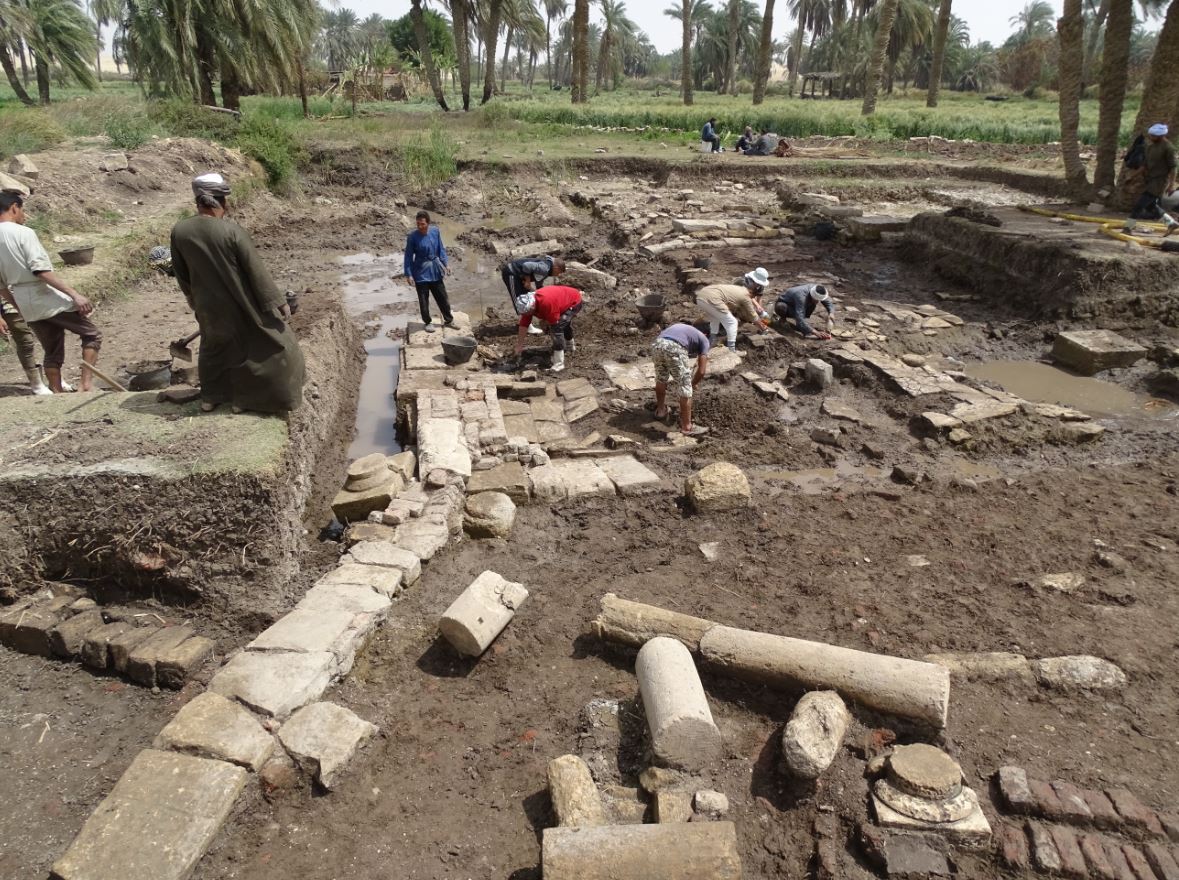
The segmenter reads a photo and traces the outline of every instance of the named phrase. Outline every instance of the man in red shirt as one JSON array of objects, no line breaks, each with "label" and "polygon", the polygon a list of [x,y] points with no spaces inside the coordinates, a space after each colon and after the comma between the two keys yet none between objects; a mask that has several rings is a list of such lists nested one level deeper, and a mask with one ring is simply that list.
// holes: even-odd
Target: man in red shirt
[{"label": "man in red shirt", "polygon": [[548,325],[553,339],[552,372],[561,372],[565,366],[564,359],[566,349],[572,352],[576,349],[572,325],[573,318],[580,312],[583,304],[581,292],[574,287],[555,285],[540,288],[534,292],[527,293],[518,300],[521,307],[515,351],[518,357],[523,350],[529,324],[534,316]]}]

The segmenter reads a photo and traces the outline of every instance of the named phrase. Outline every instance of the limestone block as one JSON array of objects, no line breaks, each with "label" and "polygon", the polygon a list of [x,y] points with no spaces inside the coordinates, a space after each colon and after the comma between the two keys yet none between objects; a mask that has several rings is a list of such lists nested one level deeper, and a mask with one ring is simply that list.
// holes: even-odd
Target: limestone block
[{"label": "limestone block", "polygon": [[449,528],[445,521],[439,522],[423,518],[403,524],[397,528],[397,544],[415,555],[422,561],[428,561],[449,542]]},{"label": "limestone block", "polygon": [[218,694],[206,691],[185,704],[173,719],[158,734],[153,744],[156,749],[175,751],[229,762],[257,772],[271,755],[274,745],[273,737],[263,728],[254,715],[236,703]]},{"label": "limestone block", "polygon": [[89,610],[72,616],[60,623],[49,632],[50,648],[54,655],[67,659],[73,659],[80,655],[86,636],[104,625],[101,612],[97,610]]},{"label": "limestone block", "polygon": [[103,155],[99,165],[99,169],[104,172],[112,172],[126,170],[129,166],[129,161],[127,155],[121,152],[108,152]]},{"label": "limestone block", "polygon": [[851,217],[846,218],[849,233],[852,238],[865,241],[878,240],[882,238],[882,233],[889,232],[902,232],[906,227],[908,221],[902,218],[880,215],[867,215],[869,216]]},{"label": "limestone block", "polygon": [[472,496],[466,501],[464,524],[465,531],[474,538],[507,538],[511,533],[516,513],[516,506],[509,496],[500,492],[483,492]]},{"label": "limestone block", "polygon": [[554,812],[559,825],[569,827],[598,826],[607,824],[601,797],[585,762],[575,755],[564,755],[549,762],[547,772],[549,790]]},{"label": "limestone block", "polygon": [[636,495],[656,490],[661,487],[661,481],[658,475],[637,460],[633,455],[597,459],[597,465],[613,483],[618,493],[624,496]]},{"label": "limestone block", "polygon": [[158,627],[146,626],[144,627],[132,627],[122,633],[111,636],[108,642],[109,653],[110,658],[108,667],[122,673],[126,673],[130,662],[132,652],[142,643],[159,631]]},{"label": "limestone block", "polygon": [[1119,690],[1125,687],[1127,680],[1125,673],[1116,665],[1101,658],[1085,655],[1043,658],[1032,663],[1033,671],[1038,681],[1045,686],[1066,690],[1071,689],[1102,690],[1106,689]]},{"label": "limestone block", "polygon": [[141,752],[87,821],[65,854],[53,864],[52,875],[60,880],[109,880],[113,878],[151,878],[155,880],[185,880],[227,818],[249,775],[244,769],[225,762],[148,749]]},{"label": "limestone block", "polygon": [[749,506],[751,499],[751,490],[745,474],[735,465],[725,462],[716,462],[696,472],[685,480],[685,493],[698,513],[733,509]]},{"label": "limestone block", "polygon": [[383,510],[402,489],[405,481],[399,474],[389,470],[388,479],[379,485],[359,491],[341,490],[335,497],[332,503],[333,513],[340,522],[363,522],[371,512]]},{"label": "limestone block", "polygon": [[50,634],[55,627],[69,617],[68,605],[74,601],[72,596],[60,596],[47,600],[39,599],[32,602],[20,604],[0,614],[0,643],[15,651],[47,657],[53,656]]},{"label": "limestone block", "polygon": [[683,644],[672,638],[660,636],[652,639],[640,649],[636,663],[636,672],[650,732],[653,752],[660,763],[692,771],[703,769],[719,757],[722,743],[720,734],[714,722],[691,654]]},{"label": "limestone block", "polygon": [[807,382],[820,388],[827,388],[834,383],[833,366],[822,359],[812,358],[805,361],[805,376]]},{"label": "limestone block", "polygon": [[159,686],[178,690],[206,662],[213,657],[215,644],[212,640],[202,636],[192,636],[174,647],[160,651],[156,661],[156,681]]},{"label": "limestone block", "polygon": [[399,474],[403,479],[407,483],[413,480],[416,472],[416,454],[411,450],[402,450],[404,451],[388,457],[388,461],[390,469]]},{"label": "limestone block", "polygon": [[125,672],[132,680],[149,687],[156,685],[156,665],[161,656],[175,648],[193,635],[192,629],[186,626],[162,627],[134,648],[131,652]]},{"label": "limestone block", "polygon": [[1146,355],[1146,348],[1109,330],[1078,330],[1059,333],[1054,341],[1052,355],[1054,359],[1083,374],[1090,375],[1107,369],[1132,366]]},{"label": "limestone block", "polygon": [[448,419],[433,418],[419,421],[418,430],[419,471],[427,474],[436,469],[440,469],[464,477],[470,477],[472,472],[471,459],[463,432],[462,423],[458,418]]},{"label": "limestone block", "polygon": [[577,422],[591,414],[599,409],[599,405],[596,397],[584,397],[570,403],[566,406],[564,414],[566,421],[571,424]]},{"label": "limestone block", "polygon": [[444,612],[439,623],[440,632],[460,654],[479,657],[514,617],[516,611],[528,596],[528,591],[519,583],[510,582],[493,571],[483,571]]},{"label": "limestone block", "polygon": [[420,560],[410,552],[389,542],[377,541],[362,541],[352,546],[341,560],[341,565],[360,564],[400,570],[403,574],[403,582],[406,586],[417,581],[421,574]]},{"label": "limestone block", "polygon": [[18,192],[22,197],[27,199],[32,194],[28,185],[6,173],[0,172],[0,191]]},{"label": "limestone block", "polygon": [[557,393],[568,402],[576,401],[588,397],[596,397],[596,391],[593,386],[586,378],[576,378],[561,381],[557,383]]},{"label": "limestone block", "polygon": [[399,594],[404,578],[404,573],[398,570],[384,567],[349,563],[341,565],[325,575],[317,582],[316,586],[324,585],[328,586],[345,585],[366,587],[386,597],[394,597]]},{"label": "limestone block", "polygon": [[613,482],[596,462],[584,458],[551,463],[547,466],[557,468],[565,485],[567,497],[572,498],[588,495],[615,496],[615,490]]},{"label": "limestone block", "polygon": [[583,291],[607,290],[617,288],[618,281],[616,277],[608,273],[575,261],[568,261],[564,273],[560,279],[560,283],[577,288]]},{"label": "limestone block", "polygon": [[570,828],[559,827],[546,829],[543,834],[542,853],[542,872],[545,880],[706,880],[741,880],[741,866],[735,826],[730,822],[683,824],[642,824]]},{"label": "limestone block", "polygon": [[723,818],[729,812],[729,801],[727,796],[721,792],[713,790],[700,790],[695,793],[693,801],[695,811],[698,815],[713,819]]},{"label": "limestone block", "polygon": [[312,774],[325,789],[331,790],[343,769],[366,740],[378,731],[377,726],[360,718],[349,710],[329,702],[317,702],[300,709],[279,729],[278,736],[283,746],[305,771]]},{"label": "limestone block", "polygon": [[337,657],[341,671],[350,669],[356,653],[363,641],[375,626],[374,618],[366,614],[355,614],[346,610],[318,611],[297,608],[278,620],[246,646],[250,652],[295,652],[307,654],[330,652]]},{"label": "limestone block", "polygon": [[83,664],[91,668],[103,670],[110,666],[110,655],[109,642],[114,637],[136,629],[133,623],[122,621],[117,621],[92,630],[88,633],[83,641],[81,652],[81,657]]},{"label": "limestone block", "polygon": [[390,543],[396,543],[396,529],[376,522],[367,521],[350,524],[345,532],[344,541],[346,547],[350,547],[362,541],[384,541]]},{"label": "limestone block", "polygon": [[252,709],[265,715],[283,719],[302,706],[317,699],[326,689],[338,664],[338,658],[330,652],[305,653],[244,651],[231,659],[210,681],[209,691],[235,699]]},{"label": "limestone block", "polygon": [[685,823],[691,821],[693,814],[693,796],[691,792],[682,790],[664,789],[656,792],[654,796],[655,814],[655,822],[662,824]]},{"label": "limestone block", "polygon": [[799,778],[811,780],[816,779],[830,766],[839,752],[851,718],[842,699],[833,691],[808,692],[800,699],[783,731],[782,740],[783,759],[787,772]]},{"label": "limestone block", "polygon": [[367,586],[343,583],[325,583],[321,580],[306,593],[296,608],[318,613],[330,611],[343,611],[355,614],[368,614],[377,622],[383,621],[387,617],[392,604],[389,597]]}]

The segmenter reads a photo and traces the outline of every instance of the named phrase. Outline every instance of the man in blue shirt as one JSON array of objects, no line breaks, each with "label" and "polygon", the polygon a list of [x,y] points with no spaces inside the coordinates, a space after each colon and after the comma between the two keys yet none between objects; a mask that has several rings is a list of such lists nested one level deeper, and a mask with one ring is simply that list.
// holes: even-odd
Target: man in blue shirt
[{"label": "man in blue shirt", "polygon": [[404,273],[408,283],[416,288],[421,316],[427,332],[435,332],[430,313],[429,301],[432,294],[441,312],[445,327],[454,327],[453,318],[443,277],[449,272],[447,254],[437,227],[431,225],[431,216],[423,209],[416,214],[416,230],[408,234],[404,258]]},{"label": "man in blue shirt", "polygon": [[715,126],[716,122],[715,118],[710,118],[703,127],[701,134],[701,142],[708,142],[712,144],[712,152],[722,152],[721,140],[715,131]]},{"label": "man in blue shirt", "polygon": [[[709,430],[692,422],[692,398],[694,389],[706,375],[710,343],[707,336],[688,323],[677,323],[665,328],[652,345],[652,354],[655,368],[656,418],[665,418],[668,412],[666,397],[669,380],[673,382],[679,399],[679,422],[681,430],[686,436],[694,437],[706,434]],[[694,373],[689,363],[689,357],[697,357],[697,363]]]}]

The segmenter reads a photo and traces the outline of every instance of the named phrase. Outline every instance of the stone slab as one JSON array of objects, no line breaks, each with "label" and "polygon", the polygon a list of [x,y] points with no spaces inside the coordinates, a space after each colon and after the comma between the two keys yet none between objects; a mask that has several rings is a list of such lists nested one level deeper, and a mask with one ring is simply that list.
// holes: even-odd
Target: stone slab
[{"label": "stone slab", "polygon": [[297,608],[278,620],[246,646],[248,651],[260,652],[273,651],[313,654],[321,652],[331,652],[349,668],[361,641],[376,624],[370,616],[343,610],[317,611]]},{"label": "stone slab", "polygon": [[50,648],[55,655],[67,659],[72,659],[80,656],[86,636],[105,625],[101,612],[94,608],[72,616],[60,623],[49,632]]},{"label": "stone slab", "polygon": [[53,657],[50,632],[70,615],[66,607],[73,602],[72,597],[62,596],[45,601],[36,601],[10,609],[0,615],[0,643],[15,651],[46,657]]},{"label": "stone slab", "polygon": [[338,663],[337,657],[331,652],[300,653],[245,651],[233,657],[210,681],[209,690],[233,699],[262,714],[284,719],[297,709],[317,699],[327,688]]},{"label": "stone slab", "polygon": [[617,456],[597,459],[597,465],[614,484],[618,494],[626,496],[657,490],[661,485],[660,477],[632,456]]},{"label": "stone slab", "polygon": [[321,578],[316,585],[346,585],[366,587],[384,596],[392,597],[398,595],[405,574],[396,569],[350,563],[341,565]]},{"label": "stone slab", "polygon": [[413,554],[393,544],[381,541],[362,541],[352,546],[342,558],[342,564],[353,563],[401,570],[404,582],[407,586],[417,581],[421,574],[420,561]]},{"label": "stone slab", "polygon": [[390,470],[389,479],[378,486],[359,491],[352,491],[344,489],[337,493],[332,502],[333,513],[340,522],[363,522],[371,512],[383,510],[402,489],[404,485],[404,479],[398,474]]},{"label": "stone slab", "polygon": [[981,845],[989,841],[991,834],[990,825],[978,804],[977,794],[964,786],[961,792],[974,802],[975,808],[968,816],[957,821],[947,822],[929,822],[912,818],[892,809],[873,793],[871,800],[878,822],[882,827],[904,830],[933,832],[953,838],[967,845]]},{"label": "stone slab", "polygon": [[110,880],[114,878],[150,878],[154,880],[182,880],[188,876],[226,820],[248,777],[246,770],[228,763],[149,749],[141,752],[87,821],[65,854],[53,865],[53,875],[61,880]]},{"label": "stone slab", "polygon": [[135,624],[124,621],[116,621],[93,630],[85,637],[81,651],[81,658],[84,665],[96,669],[106,669],[110,664],[110,654],[109,643],[112,638],[136,629]]},{"label": "stone slab", "polygon": [[596,396],[594,397],[583,397],[569,404],[565,410],[565,419],[570,423],[574,423],[588,416],[599,409],[599,405]]},{"label": "stone slab", "polygon": [[192,675],[206,662],[214,656],[215,643],[211,639],[201,636],[192,636],[173,648],[163,650],[157,657],[155,668],[156,681],[159,686],[179,690]]},{"label": "stone slab", "polygon": [[1052,355],[1054,359],[1083,374],[1089,375],[1112,368],[1129,367],[1146,356],[1146,349],[1134,342],[1111,331],[1105,330],[1077,330],[1060,332],[1054,341]]},{"label": "stone slab", "polygon": [[472,472],[472,464],[465,438],[461,421],[457,418],[431,418],[418,421],[418,449],[420,473],[427,474],[436,469],[439,469],[468,478]]},{"label": "stone slab", "polygon": [[406,523],[398,527],[397,544],[415,555],[424,562],[429,560],[447,545],[450,536],[449,529],[444,518],[441,522],[431,521],[424,518]]},{"label": "stone slab", "polygon": [[257,772],[273,752],[274,738],[264,730],[254,715],[235,702],[215,693],[207,691],[199,695],[185,705],[157,736],[153,744],[156,749],[176,751],[235,764]]},{"label": "stone slab", "polygon": [[517,504],[527,503],[529,496],[529,481],[524,469],[518,462],[508,462],[488,470],[474,472],[467,484],[467,493],[472,494],[487,491],[498,491],[508,495]]},{"label": "stone slab", "polygon": [[300,709],[279,729],[278,736],[285,749],[307,772],[312,773],[325,789],[332,789],[340,773],[362,744],[378,730],[376,726],[360,718],[347,709],[329,702],[317,702]]},{"label": "stone slab", "polygon": [[569,403],[583,398],[596,396],[596,391],[593,386],[587,379],[581,377],[557,382],[557,393]]},{"label": "stone slab", "polygon": [[142,643],[153,636],[159,630],[157,626],[133,627],[122,633],[111,636],[108,643],[109,653],[109,668],[122,673],[126,673],[132,652]]},{"label": "stone slab", "polygon": [[321,581],[311,588],[296,606],[296,610],[300,609],[318,613],[330,611],[343,611],[355,614],[369,614],[378,623],[387,617],[392,604],[391,599],[385,595],[367,586],[347,583],[325,583]]}]

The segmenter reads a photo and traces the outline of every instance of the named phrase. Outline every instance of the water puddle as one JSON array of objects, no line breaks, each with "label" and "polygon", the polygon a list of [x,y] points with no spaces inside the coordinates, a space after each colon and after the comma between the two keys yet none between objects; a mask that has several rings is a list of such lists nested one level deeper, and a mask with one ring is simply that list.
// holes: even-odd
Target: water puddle
[{"label": "water puddle", "polygon": [[365,340],[366,364],[360,386],[356,419],[356,432],[349,449],[349,457],[353,459],[375,452],[390,454],[401,450],[396,435],[396,408],[394,397],[399,373],[401,344],[387,335],[391,330],[405,327],[407,317],[388,315],[379,320],[376,334]]},{"label": "water puddle", "polygon": [[846,488],[849,484],[864,487],[885,477],[887,472],[881,468],[869,467],[858,467],[841,460],[835,467],[794,470],[771,470],[761,471],[759,475],[766,480],[784,481],[794,488],[806,495],[817,495],[828,489],[837,488]]},{"label": "water puddle", "polygon": [[967,366],[966,373],[973,378],[994,382],[1008,392],[1033,402],[1056,404],[1077,409],[1098,418],[1174,418],[1179,411],[1173,404],[1134,392],[1108,381],[1076,375],[1051,365],[1028,361],[992,361]]}]

